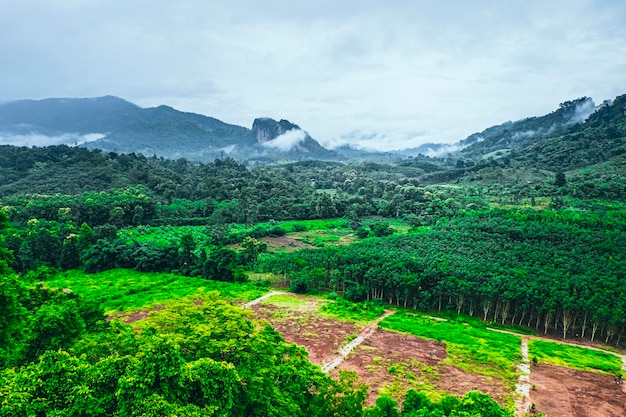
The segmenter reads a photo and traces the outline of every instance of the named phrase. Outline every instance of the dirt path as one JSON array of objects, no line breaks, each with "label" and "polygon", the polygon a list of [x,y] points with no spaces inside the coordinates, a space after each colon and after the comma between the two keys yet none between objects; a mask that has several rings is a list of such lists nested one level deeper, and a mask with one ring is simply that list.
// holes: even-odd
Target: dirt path
[{"label": "dirt path", "polygon": [[[620,357],[622,364],[622,371],[626,371],[626,355],[591,346],[578,344],[570,342],[558,340],[531,335],[521,335],[517,333],[499,329],[487,328],[492,331],[522,337],[522,352],[523,360],[522,364],[518,365],[518,369],[520,369],[521,373],[516,386],[516,393],[520,394],[516,400],[516,415],[523,416],[528,412],[529,408],[532,404],[530,397],[530,370],[528,358],[528,340],[540,340],[559,344],[608,353]],[[622,392],[626,393],[626,385],[622,384]]]},{"label": "dirt path", "polygon": [[262,296],[247,303],[242,305],[242,309],[250,308],[254,305],[258,304],[262,301],[275,295],[279,295],[288,294],[288,293],[277,291],[272,291]]},{"label": "dirt path", "polygon": [[532,403],[530,399],[530,391],[531,387],[530,378],[530,364],[528,354],[528,338],[522,337],[521,344],[522,362],[517,366],[520,373],[516,386],[515,411],[515,415],[522,416],[531,411]]},{"label": "dirt path", "polygon": [[339,355],[328,362],[324,361],[322,368],[323,372],[328,373],[330,372],[342,363],[348,355],[368,337],[372,335],[380,322],[385,318],[395,313],[395,311],[390,310],[386,310],[384,314],[369,324],[362,330],[358,336],[339,350]]}]

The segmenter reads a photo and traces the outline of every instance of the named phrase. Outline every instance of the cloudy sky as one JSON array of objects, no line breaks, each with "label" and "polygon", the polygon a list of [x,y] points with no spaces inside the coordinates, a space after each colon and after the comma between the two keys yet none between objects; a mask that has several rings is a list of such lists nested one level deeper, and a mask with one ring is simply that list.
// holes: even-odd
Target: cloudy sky
[{"label": "cloudy sky", "polygon": [[441,1],[323,0],[288,1],[284,0],[0,0],[0,100],[54,97],[90,97],[113,94],[145,107],[167,104],[181,110],[206,114],[227,122],[250,127],[255,117],[284,118],[298,124],[325,145],[357,140],[361,145],[385,149],[404,148],[425,142],[453,142],[492,125],[552,111],[561,102],[583,96],[591,96],[598,103],[626,92],[626,0],[445,0]]}]

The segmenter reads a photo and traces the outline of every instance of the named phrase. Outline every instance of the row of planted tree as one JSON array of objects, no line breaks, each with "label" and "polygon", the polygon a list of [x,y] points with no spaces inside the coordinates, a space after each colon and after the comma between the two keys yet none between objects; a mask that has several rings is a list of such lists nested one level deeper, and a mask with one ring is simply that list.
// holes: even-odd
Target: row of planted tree
[{"label": "row of planted tree", "polygon": [[348,246],[261,255],[257,269],[292,276],[292,289],[299,291],[334,290],[353,300],[380,299],[392,305],[423,310],[445,310],[472,315],[489,322],[527,327],[565,337],[579,337],[619,344],[626,324],[626,246],[626,211],[579,213],[564,211],[527,212],[492,210],[480,213],[472,212],[405,235],[367,240]]}]

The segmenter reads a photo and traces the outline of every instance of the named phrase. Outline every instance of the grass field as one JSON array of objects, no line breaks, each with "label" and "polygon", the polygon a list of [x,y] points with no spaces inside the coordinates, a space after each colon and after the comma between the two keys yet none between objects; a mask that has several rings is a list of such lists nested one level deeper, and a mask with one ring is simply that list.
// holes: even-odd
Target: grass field
[{"label": "grass field", "polygon": [[131,270],[116,269],[94,274],[88,274],[77,270],[62,272],[52,277],[46,283],[49,287],[69,288],[89,300],[99,303],[108,315],[117,311],[128,311],[164,303],[168,301],[180,299],[200,291],[218,291],[223,298],[244,301],[248,301],[259,297],[269,290],[251,283],[242,284],[213,281],[197,277],[190,277],[161,273],[150,273]]},{"label": "grass field", "polygon": [[601,372],[615,374],[621,371],[622,365],[621,357],[605,352],[588,349],[581,347],[560,344],[552,342],[536,340],[529,341],[529,358],[535,358],[540,363],[544,362],[555,365],[568,367],[580,370]]},{"label": "grass field", "polygon": [[342,321],[348,321],[360,324],[366,324],[376,319],[384,314],[384,307],[378,304],[369,302],[354,303],[343,299],[339,299],[334,302],[328,303],[323,305],[320,310],[320,315],[325,317],[332,318]]},{"label": "grass field", "polygon": [[493,332],[484,328],[484,324],[480,326],[453,321],[442,321],[431,319],[406,311],[401,311],[382,321],[380,325],[384,328],[425,338],[439,341],[446,344],[448,356],[445,361],[467,372],[502,378],[513,383],[517,377],[516,364],[521,361],[520,338],[516,336]]}]

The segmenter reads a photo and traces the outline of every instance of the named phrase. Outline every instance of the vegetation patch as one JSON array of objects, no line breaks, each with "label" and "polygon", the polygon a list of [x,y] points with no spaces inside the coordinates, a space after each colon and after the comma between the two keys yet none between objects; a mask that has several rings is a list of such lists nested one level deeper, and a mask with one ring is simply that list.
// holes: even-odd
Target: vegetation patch
[{"label": "vegetation patch", "polygon": [[502,378],[513,384],[516,378],[516,365],[521,360],[520,345],[520,338],[512,335],[493,332],[484,328],[462,323],[429,319],[404,312],[398,312],[382,321],[380,326],[392,330],[434,340],[446,345],[448,357],[444,361],[455,366],[466,372]]},{"label": "vegetation patch", "polygon": [[107,314],[118,311],[129,311],[140,308],[161,304],[169,300],[176,300],[200,291],[218,291],[223,298],[232,300],[249,301],[259,297],[268,291],[267,288],[250,283],[239,284],[208,280],[197,277],[190,277],[164,273],[141,272],[123,269],[116,269],[93,274],[87,274],[78,270],[66,271],[53,276],[46,283],[49,287],[68,288],[82,296],[88,301],[100,304]]},{"label": "vegetation patch", "polygon": [[319,303],[323,304],[328,302],[327,300],[289,295],[277,294],[263,301],[264,304],[270,305],[275,307],[279,310],[288,312],[311,313],[317,312],[320,308]]},{"label": "vegetation patch", "polygon": [[338,320],[353,322],[361,324],[366,324],[374,320],[384,314],[384,307],[378,303],[372,302],[366,302],[356,303],[340,298],[334,302],[330,302],[323,305],[320,310],[320,315],[325,317],[334,318]]},{"label": "vegetation patch", "polygon": [[591,371],[616,374],[621,372],[622,364],[621,358],[614,354],[606,352],[580,347],[539,340],[531,340],[529,343],[529,355],[533,361],[542,362],[571,368],[586,371]]}]

